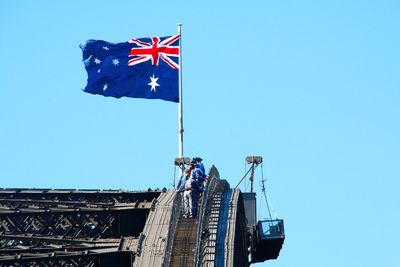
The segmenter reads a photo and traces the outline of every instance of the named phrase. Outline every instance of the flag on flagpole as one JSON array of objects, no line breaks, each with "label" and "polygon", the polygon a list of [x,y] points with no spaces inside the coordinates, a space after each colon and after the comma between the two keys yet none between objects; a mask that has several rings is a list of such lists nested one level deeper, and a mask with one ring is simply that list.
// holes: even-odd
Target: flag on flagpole
[{"label": "flag on flagpole", "polygon": [[80,45],[83,53],[83,61],[88,75],[87,84],[84,91],[88,93],[119,98],[124,96],[135,98],[158,99],[175,102],[179,102],[179,56],[180,50],[179,43],[180,35],[173,36],[132,39],[127,42],[121,43],[111,43],[99,40],[89,40]]}]

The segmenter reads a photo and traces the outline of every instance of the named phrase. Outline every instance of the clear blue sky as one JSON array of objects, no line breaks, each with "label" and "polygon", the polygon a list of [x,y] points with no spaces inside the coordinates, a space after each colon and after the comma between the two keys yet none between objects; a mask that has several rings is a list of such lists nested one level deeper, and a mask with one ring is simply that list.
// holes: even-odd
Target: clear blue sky
[{"label": "clear blue sky", "polygon": [[100,39],[112,42],[123,42],[132,37],[161,36],[176,34],[178,21],[183,23],[183,59],[185,155],[203,157],[207,168],[214,163],[224,178],[234,185],[245,172],[244,156],[255,154],[264,156],[264,174],[268,179],[268,192],[279,215],[285,219],[287,238],[279,259],[254,266],[331,267],[343,266],[366,267],[400,267],[399,241],[400,237],[400,170],[400,1],[201,1],[195,5],[180,1],[28,1],[0,0],[0,175],[1,187],[143,189],[170,186],[174,173],[172,162],[177,153],[177,104],[160,100],[116,99],[82,93],[86,78],[79,44],[88,39]]}]

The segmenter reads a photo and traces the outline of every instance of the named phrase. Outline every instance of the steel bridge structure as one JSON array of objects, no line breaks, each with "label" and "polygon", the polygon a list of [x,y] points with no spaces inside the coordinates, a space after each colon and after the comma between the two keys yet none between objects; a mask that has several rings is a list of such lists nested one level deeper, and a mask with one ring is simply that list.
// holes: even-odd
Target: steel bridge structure
[{"label": "steel bridge structure", "polygon": [[200,198],[198,218],[182,218],[181,213],[182,199],[175,190],[128,191],[124,190],[24,189],[0,189],[0,266],[62,266],[66,267],[77,266],[178,266],[182,267],[191,266],[202,267],[221,266],[248,266],[252,263],[277,258],[284,240],[283,222],[256,222],[246,211],[249,204],[247,196],[238,189],[232,189],[226,181],[220,179],[216,167],[211,167],[206,190]]}]

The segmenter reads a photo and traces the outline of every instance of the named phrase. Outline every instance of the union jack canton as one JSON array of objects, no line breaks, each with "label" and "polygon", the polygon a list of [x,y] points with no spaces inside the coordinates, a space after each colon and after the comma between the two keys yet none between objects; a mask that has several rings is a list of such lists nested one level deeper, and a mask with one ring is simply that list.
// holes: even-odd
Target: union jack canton
[{"label": "union jack canton", "polygon": [[179,55],[180,51],[179,42],[179,35],[173,36],[131,39],[127,42],[121,43],[111,43],[99,40],[89,40],[80,45],[83,53],[83,61],[88,75],[87,84],[84,91],[93,94],[97,94],[119,98],[124,97],[155,99],[160,99],[175,102],[179,102]]}]

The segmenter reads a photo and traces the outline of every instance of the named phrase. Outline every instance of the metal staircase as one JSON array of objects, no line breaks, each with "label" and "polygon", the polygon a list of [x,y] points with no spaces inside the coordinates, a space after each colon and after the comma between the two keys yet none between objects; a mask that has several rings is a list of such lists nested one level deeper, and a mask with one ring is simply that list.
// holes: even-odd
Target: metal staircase
[{"label": "metal staircase", "polygon": [[208,267],[214,266],[215,257],[216,251],[217,231],[220,212],[220,208],[223,195],[223,192],[218,192],[213,195],[213,199],[211,205],[211,209],[209,215],[208,222],[208,226],[209,236],[204,243],[203,258],[201,266]]},{"label": "metal staircase", "polygon": [[198,222],[197,218],[189,218],[179,217],[178,223],[173,243],[173,247],[171,255],[170,267],[180,267],[193,266],[195,262],[195,251],[197,239],[197,234]]}]

